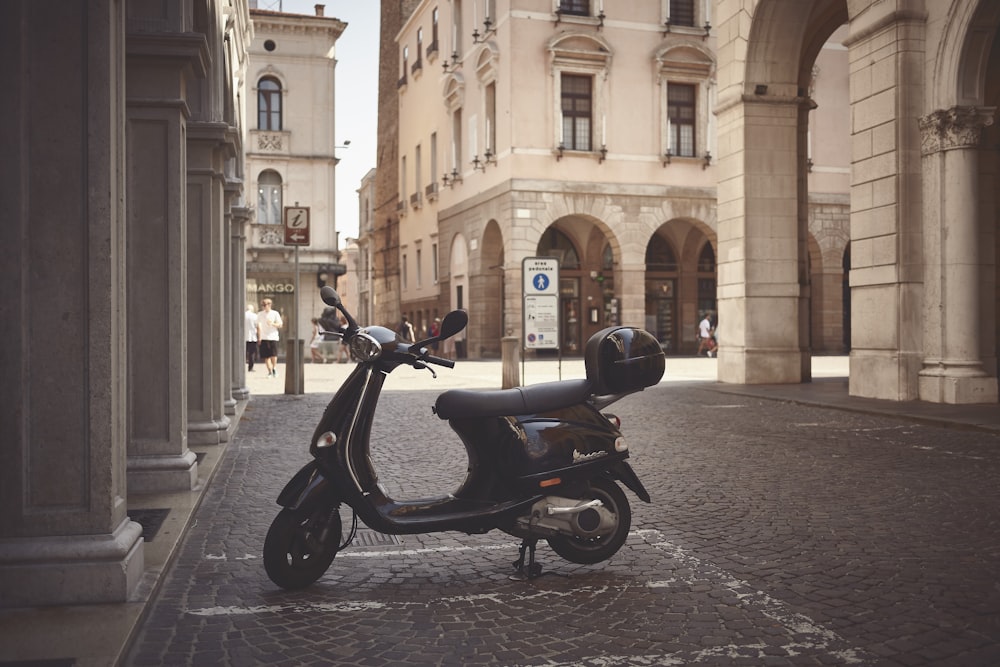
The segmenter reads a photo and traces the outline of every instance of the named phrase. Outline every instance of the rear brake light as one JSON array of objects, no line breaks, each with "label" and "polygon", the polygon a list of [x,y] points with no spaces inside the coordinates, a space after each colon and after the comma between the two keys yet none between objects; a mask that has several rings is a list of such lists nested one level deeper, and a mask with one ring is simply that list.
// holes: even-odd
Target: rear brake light
[{"label": "rear brake light", "polygon": [[603,415],[611,424],[615,426],[615,428],[620,428],[621,424],[620,418],[616,415],[608,413],[603,413]]}]

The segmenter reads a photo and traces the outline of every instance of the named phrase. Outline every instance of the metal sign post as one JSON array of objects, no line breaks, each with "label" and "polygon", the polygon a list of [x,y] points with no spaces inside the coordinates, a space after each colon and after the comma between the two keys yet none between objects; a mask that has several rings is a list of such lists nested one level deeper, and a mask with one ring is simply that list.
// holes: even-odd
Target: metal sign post
[{"label": "metal sign post", "polygon": [[303,344],[299,339],[300,295],[299,246],[310,245],[310,236],[309,207],[299,207],[297,201],[294,207],[285,207],[283,212],[284,234],[284,246],[294,246],[294,264],[295,268],[294,287],[294,296],[295,310],[290,329],[290,343],[287,347],[285,394],[304,394],[304,375]]},{"label": "metal sign post", "polygon": [[[559,376],[561,380],[561,353],[559,329],[559,264],[557,258],[547,257],[529,257],[522,260],[522,287],[523,297],[522,320],[523,326],[522,349],[555,349],[559,351]],[[524,377],[524,355],[522,355],[522,377]]]}]

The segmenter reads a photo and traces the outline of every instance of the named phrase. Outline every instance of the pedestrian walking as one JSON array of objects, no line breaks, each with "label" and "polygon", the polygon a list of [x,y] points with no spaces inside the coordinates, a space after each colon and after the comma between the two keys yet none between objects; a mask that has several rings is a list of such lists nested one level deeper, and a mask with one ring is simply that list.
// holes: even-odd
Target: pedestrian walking
[{"label": "pedestrian walking", "polygon": [[258,320],[260,336],[259,341],[259,350],[268,372],[268,378],[277,376],[276,368],[279,337],[279,331],[283,325],[282,318],[276,310],[272,310],[272,299],[264,299],[261,303],[262,310],[258,314]]}]

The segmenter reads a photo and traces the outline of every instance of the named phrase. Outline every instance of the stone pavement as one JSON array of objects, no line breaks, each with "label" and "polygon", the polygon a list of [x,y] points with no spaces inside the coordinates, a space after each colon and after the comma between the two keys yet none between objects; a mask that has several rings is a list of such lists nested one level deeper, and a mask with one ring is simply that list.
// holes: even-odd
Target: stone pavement
[{"label": "stone pavement", "polygon": [[[846,395],[844,358],[815,358],[811,384],[776,387],[723,386],[713,382],[714,359],[668,359],[668,380],[609,408],[621,417],[635,468],[654,499],[646,505],[627,492],[633,508],[632,531],[623,549],[608,562],[587,567],[567,563],[540,543],[538,556],[549,575],[527,583],[508,578],[519,541],[506,535],[421,534],[392,540],[363,529],[363,543],[339,554],[325,577],[305,591],[286,593],[269,582],[259,559],[263,537],[278,508],[273,500],[288,478],[308,459],[307,438],[347,365],[306,366],[306,395],[284,396],[283,381],[254,376],[238,434],[217,458],[211,480],[183,536],[140,602],[129,652],[118,656],[128,637],[110,631],[125,605],[0,612],[0,666],[4,660],[64,659],[55,665],[172,665],[602,665],[1000,665],[1000,415],[996,406],[941,406],[852,399]],[[425,497],[454,489],[464,475],[465,459],[457,438],[428,410],[439,392],[451,386],[497,386],[500,375],[496,362],[465,362],[452,371],[393,373],[375,422],[376,464],[391,495],[400,498]],[[557,376],[555,361],[528,363],[526,383],[544,382]],[[25,649],[31,629],[47,631],[47,651]],[[583,376],[580,362],[563,361],[563,378]]]}]

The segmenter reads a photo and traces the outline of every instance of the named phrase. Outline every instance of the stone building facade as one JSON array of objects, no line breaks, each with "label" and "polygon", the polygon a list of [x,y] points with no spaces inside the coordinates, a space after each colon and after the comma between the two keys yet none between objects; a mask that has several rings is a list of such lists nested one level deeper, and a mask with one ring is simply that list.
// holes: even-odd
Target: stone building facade
[{"label": "stone building facade", "polygon": [[[251,303],[259,304],[262,298],[269,298],[287,323],[280,337],[287,341],[294,336],[307,342],[311,334],[311,320],[324,310],[317,287],[320,283],[334,285],[342,268],[335,217],[335,176],[338,149],[334,119],[336,83],[336,43],[347,24],[325,14],[324,5],[316,5],[316,15],[291,14],[251,8],[255,35],[250,47],[248,71],[246,166],[249,192],[254,193],[251,220],[247,241],[247,290]],[[302,207],[309,210],[309,243],[296,248],[285,244],[282,213],[285,207]],[[279,356],[284,357],[286,349],[279,349]],[[296,271],[299,289],[296,295]]]},{"label": "stone building facade", "polygon": [[253,32],[245,0],[192,0],[164,3],[119,0],[61,3],[55,13],[48,4],[25,0],[3,3],[0,26],[6,47],[0,60],[14,103],[0,112],[4,152],[0,196],[6,215],[0,234],[7,256],[2,269],[5,298],[0,308],[5,382],[0,392],[0,412],[8,429],[0,442],[0,591],[0,606],[124,602],[137,585],[145,562],[141,526],[128,518],[132,498],[149,492],[190,491],[197,480],[197,457],[191,447],[210,447],[229,440],[238,399],[247,395],[243,371],[244,241],[249,212],[243,194],[243,104],[247,48]]},{"label": "stone building facade", "polygon": [[852,351],[852,395],[951,402],[997,401],[997,253],[994,130],[996,4],[977,0],[875,2],[871,0],[655,0],[626,4],[553,0],[424,0],[407,16],[396,38],[395,63],[399,132],[379,137],[396,151],[397,252],[400,310],[422,325],[438,311],[461,306],[471,311],[467,347],[471,356],[495,356],[503,335],[521,335],[521,259],[537,255],[560,256],[560,349],[577,354],[590,333],[609,323],[637,324],[655,332],[668,354],[695,350],[695,324],[705,312],[718,313],[721,336],[719,380],[732,383],[807,382],[813,353]]}]

